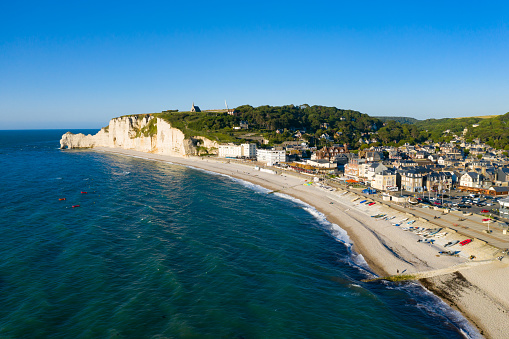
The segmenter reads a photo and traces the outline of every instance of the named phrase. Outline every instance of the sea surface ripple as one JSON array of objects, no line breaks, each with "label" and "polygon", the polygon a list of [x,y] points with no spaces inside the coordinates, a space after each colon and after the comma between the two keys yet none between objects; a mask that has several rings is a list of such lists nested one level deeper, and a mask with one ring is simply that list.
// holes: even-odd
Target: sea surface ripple
[{"label": "sea surface ripple", "polygon": [[416,284],[361,283],[370,272],[351,250],[346,233],[328,221],[311,206],[284,196],[266,194],[265,190],[230,178],[176,165],[90,151],[59,151],[59,138],[65,131],[0,131],[0,203],[2,236],[0,242],[0,338],[104,338],[108,337],[141,338],[368,338],[379,337],[402,338],[448,338],[477,337],[478,333],[457,313]]}]

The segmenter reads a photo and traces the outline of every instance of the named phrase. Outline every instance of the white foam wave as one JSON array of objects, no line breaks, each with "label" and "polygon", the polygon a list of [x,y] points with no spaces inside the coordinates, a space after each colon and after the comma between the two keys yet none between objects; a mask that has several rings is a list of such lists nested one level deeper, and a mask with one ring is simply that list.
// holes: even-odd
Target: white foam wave
[{"label": "white foam wave", "polygon": [[348,247],[352,247],[352,242],[346,231],[337,225],[330,222],[323,213],[319,212],[316,208],[306,203],[301,200],[291,196],[285,194],[279,193],[275,193],[276,196],[289,200],[302,206],[303,209],[310,214],[323,226],[329,229],[334,237],[334,238],[343,243]]},{"label": "white foam wave", "polygon": [[347,232],[338,225],[328,221],[325,215],[317,210],[316,208],[306,203],[301,200],[291,196],[285,194],[279,193],[275,193],[276,196],[289,200],[302,206],[304,210],[310,214],[325,228],[330,230],[333,237],[338,241],[344,244],[347,248],[352,262],[348,264],[352,264],[363,271],[371,275],[369,266],[364,258],[361,254],[354,252],[352,248],[353,244]]},{"label": "white foam wave", "polygon": [[256,192],[261,193],[267,193],[271,192],[271,190],[256,184],[249,182],[245,180],[233,177],[229,175],[211,171],[203,169],[188,165],[185,166],[205,173],[214,175],[218,176],[222,176],[228,178],[233,181],[239,183],[245,187],[246,187]]},{"label": "white foam wave", "polygon": [[256,184],[240,179],[232,177],[231,178],[232,180],[239,183],[244,186],[257,192],[262,193],[267,193],[271,192],[271,190]]}]

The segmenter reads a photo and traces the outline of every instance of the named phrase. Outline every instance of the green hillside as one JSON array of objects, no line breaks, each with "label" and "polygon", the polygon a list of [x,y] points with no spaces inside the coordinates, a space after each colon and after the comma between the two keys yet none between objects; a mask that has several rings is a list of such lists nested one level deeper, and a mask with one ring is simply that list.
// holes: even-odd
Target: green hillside
[{"label": "green hillside", "polygon": [[403,117],[383,116],[374,116],[374,118],[376,118],[384,122],[390,121],[394,121],[398,122],[402,124],[414,124],[421,120],[409,117]]},{"label": "green hillside", "polygon": [[[466,128],[465,139],[470,140],[477,138],[493,147],[509,149],[509,113],[500,116],[484,117],[452,118],[419,120],[406,117],[372,117],[357,111],[341,109],[334,107],[301,105],[269,106],[254,107],[249,105],[244,105],[236,108],[237,115],[229,115],[224,112],[179,112],[175,110],[151,114],[167,121],[184,132],[186,137],[201,136],[220,142],[239,142],[268,140],[270,146],[287,141],[307,141],[309,145],[319,147],[332,144],[348,144],[353,150],[363,147],[382,145],[401,145],[405,143],[416,144],[427,140],[440,141],[450,141],[454,134],[461,136]],[[150,126],[138,132],[146,135],[157,131],[157,126]],[[238,129],[242,121],[248,124],[249,129]],[[369,143],[358,143],[361,138]]]}]

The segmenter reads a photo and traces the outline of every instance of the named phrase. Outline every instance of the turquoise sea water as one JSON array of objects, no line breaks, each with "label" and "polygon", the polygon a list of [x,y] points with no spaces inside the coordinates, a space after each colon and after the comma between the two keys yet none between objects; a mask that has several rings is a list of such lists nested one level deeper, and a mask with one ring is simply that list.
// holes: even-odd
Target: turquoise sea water
[{"label": "turquoise sea water", "polygon": [[0,338],[342,338],[448,338],[477,337],[478,333],[458,314],[416,284],[361,283],[370,274],[361,257],[351,253],[347,235],[311,207],[283,196],[268,195],[264,189],[231,178],[181,166],[91,151],[58,150],[60,136],[66,131],[0,131],[0,228]]}]

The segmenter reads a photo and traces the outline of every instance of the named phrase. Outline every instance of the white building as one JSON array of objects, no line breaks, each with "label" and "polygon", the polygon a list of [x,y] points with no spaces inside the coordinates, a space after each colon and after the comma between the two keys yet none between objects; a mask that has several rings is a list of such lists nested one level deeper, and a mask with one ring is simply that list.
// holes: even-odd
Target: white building
[{"label": "white building", "polygon": [[387,169],[382,171],[375,174],[371,182],[371,186],[374,188],[381,190],[389,190],[395,188],[397,191],[397,177],[395,171],[389,170]]},{"label": "white building", "polygon": [[484,178],[482,174],[479,174],[475,172],[467,172],[460,177],[460,181],[459,185],[464,187],[477,188],[482,188],[483,180]]},{"label": "white building", "polygon": [[264,162],[270,165],[277,163],[281,163],[286,162],[286,151],[284,150],[274,150],[258,149],[256,153],[257,155],[257,161],[262,162]]},{"label": "white building", "polygon": [[229,158],[255,158],[257,149],[255,144],[243,144],[239,145],[231,144],[225,144],[219,145],[218,152],[218,157]]}]

